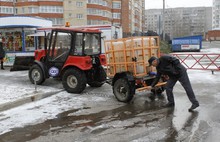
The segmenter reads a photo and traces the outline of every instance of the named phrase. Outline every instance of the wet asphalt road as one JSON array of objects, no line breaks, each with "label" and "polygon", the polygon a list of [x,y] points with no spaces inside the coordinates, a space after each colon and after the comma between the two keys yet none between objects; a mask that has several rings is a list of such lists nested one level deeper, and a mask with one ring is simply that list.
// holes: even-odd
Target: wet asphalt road
[{"label": "wet asphalt road", "polygon": [[[191,82],[196,96],[200,103],[200,107],[193,112],[188,112],[188,109],[191,105],[181,85],[178,82],[174,89],[176,108],[164,108],[163,106],[166,102],[166,98],[158,98],[154,101],[152,101],[147,97],[149,96],[148,92],[138,93],[134,98],[132,102],[128,104],[121,103],[116,100],[112,92],[112,88],[107,84],[100,88],[95,89],[93,88],[87,87],[84,93],[79,96],[85,97],[91,97],[95,95],[105,98],[107,100],[103,102],[85,102],[85,104],[82,108],[70,110],[59,114],[56,119],[51,119],[39,124],[27,126],[23,128],[15,128],[10,132],[0,135],[0,142],[80,142],[125,142],[129,141],[134,142],[153,142],[157,141],[162,142],[219,142],[220,136],[220,115],[219,111],[220,107],[220,84],[214,84],[210,82]],[[62,85],[55,81],[46,81],[44,85],[53,86],[56,88],[62,88]],[[78,97],[76,95],[72,97]]]},{"label": "wet asphalt road", "polygon": [[[99,141],[102,142],[117,142],[121,141],[148,142],[159,141],[170,142],[174,141],[193,142],[215,142],[219,141],[220,135],[220,115],[219,111],[220,105],[220,92],[219,85],[210,86],[210,83],[199,83],[195,84],[192,84],[195,92],[200,92],[196,94],[201,106],[194,112],[188,112],[188,109],[191,105],[180,84],[177,84],[174,91],[176,104],[175,108],[163,108],[162,105],[166,103],[166,98],[158,98],[154,101],[151,101],[148,97],[147,92],[137,94],[132,102],[128,104],[118,102],[110,92],[111,88],[108,84],[104,85],[101,90],[106,92],[96,94],[107,98],[105,103],[101,103],[95,102],[86,104],[84,107],[76,110],[70,110],[57,115],[57,119],[48,120],[40,124],[33,125],[22,128],[16,128],[11,131],[0,136],[1,142],[22,142],[26,141],[35,142],[95,142]],[[93,88],[88,87],[86,90],[85,97],[89,97],[94,94],[88,92],[93,92]]]}]

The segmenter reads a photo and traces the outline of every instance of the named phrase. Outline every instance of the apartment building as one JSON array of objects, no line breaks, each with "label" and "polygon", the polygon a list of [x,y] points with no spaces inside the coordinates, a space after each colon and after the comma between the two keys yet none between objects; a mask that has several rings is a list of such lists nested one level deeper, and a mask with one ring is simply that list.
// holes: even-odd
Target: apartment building
[{"label": "apartment building", "polygon": [[130,36],[133,34],[137,34],[142,32],[143,30],[143,14],[145,7],[145,1],[143,0],[92,0],[88,0],[87,7],[87,25],[104,25],[102,24],[118,25],[122,26],[123,30],[123,36],[125,37]]},{"label": "apartment building", "polygon": [[[212,8],[210,7],[191,7],[189,8],[171,8],[165,9],[165,13],[164,17],[165,19],[164,24],[164,30],[166,34],[172,38],[177,37],[195,35],[203,35],[212,28],[212,16],[210,16],[212,13]],[[149,30],[155,31],[160,34],[162,33],[162,20],[163,22],[162,15],[162,9],[152,9],[150,10],[146,10],[145,13],[146,18],[145,16],[146,22],[145,20],[146,31]]]},{"label": "apartment building", "polygon": [[150,10],[146,10],[145,13],[145,27],[144,32],[147,32],[149,30],[153,31],[159,34],[163,33],[162,32],[162,20],[161,22],[162,14],[162,10],[160,9],[148,9]]},{"label": "apartment building", "polygon": [[11,16],[15,15],[16,16],[20,15],[27,16],[39,17],[47,19],[52,21],[53,26],[61,26],[68,22],[69,22],[71,26],[92,25],[118,25],[122,26],[124,35],[126,36],[131,35],[135,33],[141,33],[143,30],[143,25],[144,19],[143,14],[144,8],[145,10],[144,0],[0,0],[0,16]]},{"label": "apartment building", "polygon": [[87,23],[87,9],[86,11],[87,5],[87,0],[63,0],[63,21],[61,25],[63,25],[66,23],[64,22],[69,22],[71,26],[72,25],[76,26],[81,25],[86,25]]},{"label": "apartment building", "polygon": [[218,29],[220,29],[220,0],[213,0],[212,16],[212,28],[213,30]]}]

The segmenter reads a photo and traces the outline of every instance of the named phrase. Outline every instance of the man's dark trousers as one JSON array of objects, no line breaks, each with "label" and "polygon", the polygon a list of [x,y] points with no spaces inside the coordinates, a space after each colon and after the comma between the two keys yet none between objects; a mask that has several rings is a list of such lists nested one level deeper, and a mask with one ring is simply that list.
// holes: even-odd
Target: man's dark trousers
[{"label": "man's dark trousers", "polygon": [[179,81],[185,90],[188,97],[192,104],[198,104],[198,102],[195,97],[195,95],[192,88],[191,83],[190,83],[188,75],[186,71],[182,71],[181,74],[181,76],[179,77],[169,77],[171,78],[167,81],[166,90],[167,98],[170,103],[175,103],[174,100],[173,92],[173,88],[177,81]]},{"label": "man's dark trousers", "polygon": [[1,69],[5,69],[3,67],[3,59],[0,59],[1,65]]}]

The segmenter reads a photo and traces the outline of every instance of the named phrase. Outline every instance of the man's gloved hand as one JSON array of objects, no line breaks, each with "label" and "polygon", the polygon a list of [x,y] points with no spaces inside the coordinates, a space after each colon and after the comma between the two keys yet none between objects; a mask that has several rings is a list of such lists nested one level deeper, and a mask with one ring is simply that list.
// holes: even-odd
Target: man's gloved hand
[{"label": "man's gloved hand", "polygon": [[162,77],[164,81],[165,81],[169,80],[169,76],[167,75],[163,75]]}]

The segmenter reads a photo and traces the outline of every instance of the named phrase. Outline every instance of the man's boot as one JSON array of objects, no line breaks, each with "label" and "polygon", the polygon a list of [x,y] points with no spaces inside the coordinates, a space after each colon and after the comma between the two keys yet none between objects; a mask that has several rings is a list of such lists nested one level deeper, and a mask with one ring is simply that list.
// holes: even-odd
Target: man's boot
[{"label": "man's boot", "polygon": [[3,63],[1,60],[1,69],[4,70]]}]

